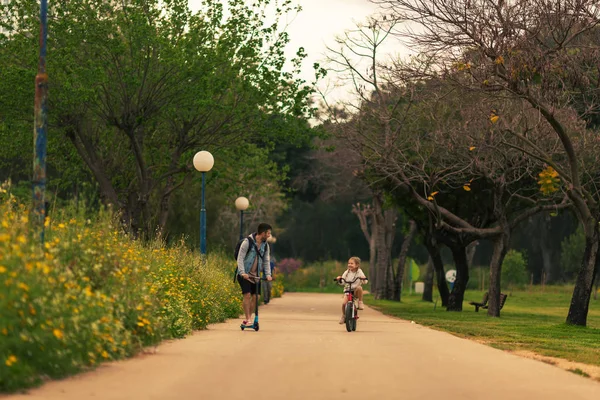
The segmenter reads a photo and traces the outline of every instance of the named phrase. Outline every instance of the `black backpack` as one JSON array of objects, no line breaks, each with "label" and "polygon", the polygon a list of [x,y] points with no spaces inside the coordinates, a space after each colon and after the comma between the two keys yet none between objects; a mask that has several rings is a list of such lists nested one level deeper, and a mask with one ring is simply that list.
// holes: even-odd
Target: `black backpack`
[{"label": "black backpack", "polygon": [[244,240],[248,239],[248,237],[245,237],[241,239],[237,242],[234,252],[234,260],[238,261],[237,260],[239,253],[240,248]]}]

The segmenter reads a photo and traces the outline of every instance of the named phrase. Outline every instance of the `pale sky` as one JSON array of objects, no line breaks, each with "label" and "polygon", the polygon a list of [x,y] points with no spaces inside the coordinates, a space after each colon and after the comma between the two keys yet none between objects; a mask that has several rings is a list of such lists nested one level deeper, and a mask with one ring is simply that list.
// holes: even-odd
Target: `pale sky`
[{"label": "pale sky", "polygon": [[356,23],[364,22],[368,17],[377,12],[377,6],[366,0],[295,0],[301,5],[303,9],[291,24],[288,30],[291,41],[289,47],[295,49],[301,46],[305,48],[308,55],[305,63],[312,76],[312,63],[323,60],[327,45],[337,48],[334,41],[336,36],[341,35],[347,30],[356,28]]},{"label": "pale sky", "polygon": [[[363,22],[371,15],[377,13],[377,6],[366,0],[291,0],[296,4],[300,4],[303,9],[291,22],[287,30],[290,36],[290,43],[287,49],[288,58],[292,58],[299,47],[303,47],[308,55],[303,63],[302,78],[308,82],[314,81],[313,63],[323,61],[327,45],[337,48],[334,41],[336,36],[343,34],[347,30],[355,28],[357,23]],[[190,8],[195,11],[198,9],[201,0],[189,0]],[[324,81],[321,86],[328,86]]]}]

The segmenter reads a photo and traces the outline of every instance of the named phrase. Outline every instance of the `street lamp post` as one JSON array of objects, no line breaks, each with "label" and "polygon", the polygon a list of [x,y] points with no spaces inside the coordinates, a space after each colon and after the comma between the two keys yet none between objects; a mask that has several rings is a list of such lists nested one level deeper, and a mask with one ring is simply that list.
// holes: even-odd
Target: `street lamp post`
[{"label": "street lamp post", "polygon": [[32,221],[39,234],[40,242],[44,244],[44,224],[47,211],[45,205],[46,177],[47,128],[48,77],[46,69],[47,35],[47,24],[48,4],[47,0],[41,0],[40,5],[40,38],[39,42],[40,46],[38,70],[35,80],[34,128],[34,151],[32,188],[33,194]]},{"label": "street lamp post", "polygon": [[211,170],[214,164],[214,159],[211,153],[207,151],[201,151],[196,153],[193,159],[193,164],[196,170],[202,173],[202,184],[201,201],[200,224],[200,252],[203,257],[206,253],[206,220],[205,197],[205,173]]},{"label": "street lamp post", "polygon": [[243,218],[244,210],[246,210],[249,206],[249,200],[245,197],[238,197],[235,201],[235,205],[238,210],[240,211],[240,240],[243,239]]}]

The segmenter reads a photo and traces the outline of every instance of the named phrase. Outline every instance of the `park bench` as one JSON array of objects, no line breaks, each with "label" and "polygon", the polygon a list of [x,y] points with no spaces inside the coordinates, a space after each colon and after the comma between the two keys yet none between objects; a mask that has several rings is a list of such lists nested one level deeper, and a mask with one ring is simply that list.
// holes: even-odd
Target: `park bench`
[{"label": "park bench", "polygon": [[[470,302],[469,304],[475,306],[475,311],[478,312],[479,308],[488,309],[489,292],[485,292],[485,293],[481,302]],[[500,293],[500,310],[502,309],[505,303],[508,296],[506,294]]]}]

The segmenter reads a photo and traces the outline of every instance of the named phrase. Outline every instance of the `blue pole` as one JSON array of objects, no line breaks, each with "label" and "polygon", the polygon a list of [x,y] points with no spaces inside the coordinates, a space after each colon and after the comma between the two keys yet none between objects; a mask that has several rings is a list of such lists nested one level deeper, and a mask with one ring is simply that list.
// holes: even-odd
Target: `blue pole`
[{"label": "blue pole", "polygon": [[47,34],[47,17],[48,5],[47,0],[41,0],[40,9],[40,31],[39,44],[40,48],[38,70],[35,80],[34,132],[34,155],[33,166],[32,189],[33,195],[32,220],[33,225],[38,232],[42,245],[44,242],[44,225],[46,213],[45,199],[46,177],[47,126],[47,106],[48,84],[48,77],[46,70]]},{"label": "blue pole", "polygon": [[202,187],[201,204],[200,227],[200,251],[201,255],[206,255],[206,220],[205,197],[205,172],[202,172]]},{"label": "blue pole", "polygon": [[243,217],[244,211],[242,210],[240,210],[240,240],[243,239]]}]

